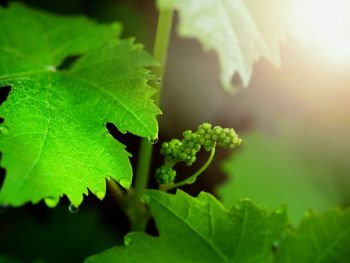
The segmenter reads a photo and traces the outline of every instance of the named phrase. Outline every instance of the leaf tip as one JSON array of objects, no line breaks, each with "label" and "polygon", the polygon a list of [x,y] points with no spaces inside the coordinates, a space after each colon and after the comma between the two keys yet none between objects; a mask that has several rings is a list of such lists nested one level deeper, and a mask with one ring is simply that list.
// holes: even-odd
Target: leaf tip
[{"label": "leaf tip", "polygon": [[128,189],[129,189],[131,185],[131,181],[129,179],[123,178],[119,180],[119,183],[123,188]]},{"label": "leaf tip", "polygon": [[101,191],[96,191],[95,194],[98,199],[103,200],[103,199],[105,196],[105,192]]},{"label": "leaf tip", "polygon": [[59,202],[59,198],[52,197],[48,197],[44,199],[45,204],[50,208],[52,208],[56,207]]}]

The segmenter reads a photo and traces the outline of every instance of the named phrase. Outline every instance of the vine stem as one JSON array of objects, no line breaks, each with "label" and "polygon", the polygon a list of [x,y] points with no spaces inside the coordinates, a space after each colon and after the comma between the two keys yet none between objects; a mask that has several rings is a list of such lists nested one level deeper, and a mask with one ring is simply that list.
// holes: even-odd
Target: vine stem
[{"label": "vine stem", "polygon": [[[155,104],[159,106],[160,102],[162,88],[166,62],[173,18],[173,10],[160,10],[158,18],[157,30],[153,56],[160,64],[160,66],[152,69],[153,73],[158,80],[155,85],[154,85],[157,91],[154,97]],[[140,145],[134,187],[134,198],[129,207],[130,210],[140,209],[141,198],[148,185],[151,162],[153,150],[153,146],[147,138],[143,138]],[[136,222],[131,222],[131,226],[132,230],[144,231],[148,220],[148,216],[138,216],[129,219]]]},{"label": "vine stem", "polygon": [[160,190],[167,191],[171,190],[172,189],[177,188],[184,185],[191,184],[195,182],[197,177],[203,173],[206,170],[213,160],[215,153],[215,147],[213,147],[210,152],[210,155],[208,159],[201,168],[197,170],[194,174],[181,181],[177,183],[164,185],[161,185]]},{"label": "vine stem", "polygon": [[[159,80],[156,86],[157,92],[154,98],[156,105],[160,104],[161,91],[162,89],[165,70],[166,59],[168,50],[173,16],[173,10],[161,10],[159,14],[158,21],[156,37],[153,55],[156,60],[160,63],[160,67],[153,68],[153,72]],[[141,141],[139,152],[139,158],[136,171],[135,194],[140,198],[143,194],[145,189],[146,189],[149,177],[150,167],[153,150],[153,145],[145,137]]]}]

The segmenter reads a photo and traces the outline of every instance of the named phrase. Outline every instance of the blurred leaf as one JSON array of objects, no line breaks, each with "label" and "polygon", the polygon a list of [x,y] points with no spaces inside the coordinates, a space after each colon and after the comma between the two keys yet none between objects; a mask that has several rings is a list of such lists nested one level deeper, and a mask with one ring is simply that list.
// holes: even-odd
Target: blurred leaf
[{"label": "blurred leaf", "polygon": [[240,150],[223,163],[223,171],[229,176],[229,181],[218,189],[221,198],[224,204],[229,207],[237,200],[243,197],[250,198],[269,208],[275,208],[282,204],[287,204],[291,220],[295,223],[299,222],[305,211],[311,208],[323,211],[337,204],[339,200],[337,194],[332,190],[317,184],[317,178],[323,169],[316,169],[309,165],[306,160],[301,159],[301,156],[285,142],[277,137],[273,139],[258,133],[243,136],[243,142]]},{"label": "blurred leaf", "polygon": [[342,263],[349,262],[350,256],[350,209],[342,211],[337,209],[328,212],[323,215],[319,215],[312,212],[308,213],[297,230],[291,230],[285,239],[282,241],[277,253],[276,263],[291,263],[295,262],[302,263],[316,262],[323,263]]},{"label": "blurred leaf", "polygon": [[160,236],[154,237],[141,233],[131,233],[125,236],[125,247],[115,247],[95,256],[88,258],[86,262],[92,263],[109,262],[237,262],[268,262],[272,255],[272,242],[278,240],[286,225],[286,214],[283,208],[277,210],[271,214],[247,200],[241,200],[230,210],[224,208],[212,195],[203,192],[196,198],[190,196],[179,189],[175,195],[153,190],[148,192],[145,199],[155,220]]},{"label": "blurred leaf", "polygon": [[175,9],[179,12],[180,20],[178,31],[180,36],[188,38],[197,38],[207,50],[214,50],[218,55],[221,67],[221,74],[220,78],[223,86],[227,89],[232,89],[231,81],[236,71],[240,76],[244,85],[248,85],[251,77],[254,63],[262,57],[266,58],[276,65],[280,65],[279,50],[278,44],[284,37],[285,26],[284,23],[284,13],[288,11],[282,7],[281,1],[275,0],[261,1],[251,0],[158,0],[158,5],[161,10]]},{"label": "blurred leaf", "polygon": [[[103,22],[118,21],[124,25],[122,35],[124,37],[135,37],[137,41],[143,43],[146,48],[150,49],[153,45],[153,35],[154,33],[151,26],[153,21],[150,21],[150,19],[147,8],[140,8],[139,2],[130,0],[126,1],[104,0],[97,0],[95,1],[89,1],[90,9],[89,15],[91,15],[99,21]],[[148,4],[153,7],[152,5],[153,3]],[[143,4],[148,5],[146,2]]]}]

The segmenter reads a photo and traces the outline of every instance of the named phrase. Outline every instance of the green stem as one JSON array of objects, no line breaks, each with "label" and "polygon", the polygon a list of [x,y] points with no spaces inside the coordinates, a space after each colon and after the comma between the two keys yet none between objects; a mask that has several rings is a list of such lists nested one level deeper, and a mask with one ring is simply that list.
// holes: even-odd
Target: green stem
[{"label": "green stem", "polygon": [[[160,62],[160,67],[153,68],[153,72],[160,81],[157,84],[157,92],[154,99],[156,104],[159,105],[165,69],[166,60],[170,37],[173,14],[173,10],[161,10],[159,14],[155,44],[154,49],[154,58]],[[139,158],[136,171],[135,192],[138,197],[142,196],[147,186],[150,168],[151,161],[153,150],[153,146],[148,140],[144,138],[141,142],[139,153]]]},{"label": "green stem", "polygon": [[137,165],[135,183],[135,193],[139,199],[143,194],[147,186],[148,182],[150,167],[151,163],[151,159],[153,151],[153,146],[147,139],[143,138],[141,141],[139,151],[139,159]]},{"label": "green stem", "polygon": [[214,146],[211,150],[210,155],[208,159],[203,166],[199,169],[192,175],[181,181],[173,184],[165,185],[163,185],[159,188],[164,191],[168,191],[172,189],[177,188],[181,186],[194,183],[199,175],[201,175],[208,167],[211,163],[214,157],[215,153],[215,148]]},{"label": "green stem", "polygon": [[[170,37],[173,15],[173,10],[161,10],[159,14],[158,21],[156,37],[153,56],[159,63],[160,61],[160,66],[153,69],[153,72],[158,79],[159,80],[156,85],[154,85],[157,90],[157,92],[154,98],[155,104],[159,106],[163,81],[165,70],[166,59],[167,55]],[[134,200],[132,203],[135,208],[136,209],[141,201],[140,200],[147,186],[149,178],[150,168],[153,150],[153,146],[148,139],[143,138],[141,141],[138,158],[139,156],[136,172]],[[140,222],[132,222],[132,225],[140,225],[143,227],[147,224]],[[148,217],[140,217],[136,220],[147,222]]]},{"label": "green stem", "polygon": [[161,94],[163,83],[165,72],[166,62],[169,45],[173,16],[173,10],[161,10],[159,14],[157,29],[156,37],[153,54],[154,58],[160,63],[160,66],[153,69],[153,73],[157,76],[159,80],[156,94],[154,98],[157,105],[160,105]]}]

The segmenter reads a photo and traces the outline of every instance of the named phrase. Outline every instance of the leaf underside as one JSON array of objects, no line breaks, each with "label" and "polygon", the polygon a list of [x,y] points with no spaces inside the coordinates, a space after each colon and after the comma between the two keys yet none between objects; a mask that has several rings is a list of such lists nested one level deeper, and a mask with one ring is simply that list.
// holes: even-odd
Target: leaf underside
[{"label": "leaf underside", "polygon": [[219,59],[221,70],[220,79],[223,87],[229,90],[233,88],[231,82],[235,72],[240,75],[243,85],[247,86],[251,78],[254,63],[262,57],[264,57],[278,67],[280,63],[278,44],[284,39],[285,24],[284,19],[285,13],[283,13],[286,9],[282,7],[281,1],[277,0],[260,1],[252,0],[158,0],[158,7],[162,10],[169,10],[174,9],[178,11],[180,20],[178,27],[178,32],[180,36],[187,38],[195,38],[204,46],[205,50],[212,50],[216,52]]},{"label": "leaf underside", "polygon": [[[142,48],[131,40],[122,40],[118,38],[120,28],[119,24],[105,25],[98,24],[83,17],[62,17],[31,9],[19,4],[12,4],[6,9],[0,8],[0,87],[10,86],[11,90],[7,99],[0,108],[0,116],[5,120],[1,125],[0,149],[2,153],[1,166],[6,169],[6,176],[0,194],[0,203],[18,206],[30,201],[37,204],[43,198],[49,206],[55,206],[64,193],[76,207],[83,201],[83,194],[88,194],[88,189],[100,199],[104,197],[106,189],[106,178],[116,179],[124,188],[130,187],[132,176],[129,155],[124,146],[110,136],[105,126],[107,122],[112,122],[122,133],[129,132],[142,137],[155,137],[158,131],[156,116],[160,112],[150,98],[155,92],[146,82],[154,78],[146,68],[159,65]],[[66,68],[59,67],[70,56],[79,56],[78,60]]]}]

